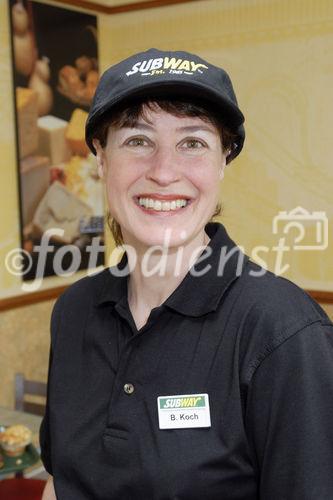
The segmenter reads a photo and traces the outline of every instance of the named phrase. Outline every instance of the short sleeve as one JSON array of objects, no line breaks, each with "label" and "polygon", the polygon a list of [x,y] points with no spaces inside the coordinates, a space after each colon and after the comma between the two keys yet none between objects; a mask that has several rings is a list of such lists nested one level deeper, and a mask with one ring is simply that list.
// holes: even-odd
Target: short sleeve
[{"label": "short sleeve", "polygon": [[246,426],[251,448],[257,466],[260,488],[260,499],[281,500],[313,500],[333,498],[333,324],[325,319],[307,326],[286,340],[263,360],[252,377],[248,392],[246,410]]},{"label": "short sleeve", "polygon": [[52,448],[50,412],[50,396],[52,372],[53,353],[55,348],[56,337],[60,324],[62,301],[62,296],[56,303],[53,310],[51,320],[51,337],[48,372],[47,393],[45,414],[42,420],[39,433],[39,437],[41,452],[41,459],[47,472],[52,475],[53,473],[52,467],[51,452]]}]

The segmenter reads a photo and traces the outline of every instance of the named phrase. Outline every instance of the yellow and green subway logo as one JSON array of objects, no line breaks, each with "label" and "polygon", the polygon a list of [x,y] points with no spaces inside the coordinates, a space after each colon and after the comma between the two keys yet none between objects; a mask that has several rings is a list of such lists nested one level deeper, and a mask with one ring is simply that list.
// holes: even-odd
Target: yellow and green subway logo
[{"label": "yellow and green subway logo", "polygon": [[172,58],[166,57],[162,58],[157,58],[146,60],[140,61],[133,65],[131,69],[125,75],[130,76],[137,73],[141,73],[143,75],[154,75],[163,74],[166,72],[180,74],[184,73],[191,74],[196,72],[203,73],[202,69],[209,69],[205,64],[195,62],[195,61],[180,58],[170,57]]},{"label": "yellow and green subway logo", "polygon": [[204,396],[180,396],[175,397],[167,397],[163,398],[163,397],[159,398],[159,405],[160,409],[188,408],[197,408],[201,407],[201,408],[206,406],[206,402]]}]

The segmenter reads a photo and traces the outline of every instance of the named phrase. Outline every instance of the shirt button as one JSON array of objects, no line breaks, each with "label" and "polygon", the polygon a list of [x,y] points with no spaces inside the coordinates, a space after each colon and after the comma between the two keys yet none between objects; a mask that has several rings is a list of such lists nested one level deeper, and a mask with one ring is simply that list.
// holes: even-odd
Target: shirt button
[{"label": "shirt button", "polygon": [[126,383],[124,386],[124,392],[127,394],[132,394],[134,392],[134,388],[133,384],[129,383]]}]

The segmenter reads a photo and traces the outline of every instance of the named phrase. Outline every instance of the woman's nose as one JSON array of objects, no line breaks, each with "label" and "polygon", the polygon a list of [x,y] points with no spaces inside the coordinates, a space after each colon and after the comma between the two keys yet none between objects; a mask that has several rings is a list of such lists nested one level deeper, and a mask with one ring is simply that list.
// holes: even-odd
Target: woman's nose
[{"label": "woman's nose", "polygon": [[160,148],[149,160],[150,164],[148,170],[147,168],[146,177],[150,180],[152,180],[157,183],[164,186],[175,182],[179,180],[181,175],[179,159],[177,163],[176,155],[173,151],[167,148]]}]

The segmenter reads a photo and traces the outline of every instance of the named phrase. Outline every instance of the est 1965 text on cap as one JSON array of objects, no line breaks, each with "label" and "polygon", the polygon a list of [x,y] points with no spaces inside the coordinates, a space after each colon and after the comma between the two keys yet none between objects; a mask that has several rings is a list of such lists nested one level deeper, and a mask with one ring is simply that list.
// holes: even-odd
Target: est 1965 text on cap
[{"label": "est 1965 text on cap", "polygon": [[150,49],[145,52],[138,53],[122,61],[106,70],[99,81],[86,124],[86,142],[94,154],[96,153],[92,143],[94,130],[102,118],[116,106],[121,105],[127,100],[138,98],[159,98],[170,99],[175,98],[198,102],[205,104],[211,108],[223,124],[231,130],[236,136],[234,148],[228,157],[228,162],[239,154],[244,143],[245,133],[243,125],[244,117],[238,106],[237,101],[230,78],[225,70],[209,63],[196,55],[182,51],[163,51],[156,49]]}]

